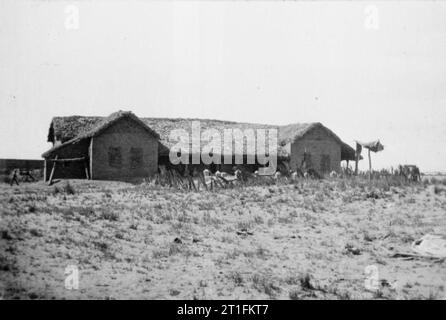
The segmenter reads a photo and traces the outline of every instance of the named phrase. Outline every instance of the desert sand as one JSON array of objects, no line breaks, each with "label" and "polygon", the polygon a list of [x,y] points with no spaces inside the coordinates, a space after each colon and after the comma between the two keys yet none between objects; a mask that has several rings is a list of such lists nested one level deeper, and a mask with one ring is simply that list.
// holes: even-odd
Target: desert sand
[{"label": "desert sand", "polygon": [[[356,178],[340,179],[307,180],[256,186],[241,186],[213,191],[188,192],[147,184],[78,180],[60,181],[50,187],[42,182],[24,183],[19,186],[0,185],[0,296],[5,299],[347,299],[446,299],[446,260],[407,255],[414,240],[426,234],[446,234],[446,186],[442,183],[433,184],[428,182],[405,184]],[[65,269],[71,265],[79,269],[79,288],[70,290],[65,287]],[[374,287],[367,286],[375,278]]]}]

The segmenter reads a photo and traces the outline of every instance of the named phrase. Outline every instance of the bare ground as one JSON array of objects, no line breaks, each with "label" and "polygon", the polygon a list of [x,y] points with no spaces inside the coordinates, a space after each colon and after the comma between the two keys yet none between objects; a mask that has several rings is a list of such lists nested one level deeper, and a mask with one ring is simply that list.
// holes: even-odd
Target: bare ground
[{"label": "bare ground", "polygon": [[[442,299],[446,297],[446,261],[433,259],[394,257],[396,253],[409,253],[411,242],[427,233],[446,234],[446,186],[426,183],[407,186],[393,186],[383,182],[336,179],[264,186],[241,187],[210,192],[186,192],[154,186],[102,181],[61,181],[50,187],[41,182],[24,184],[18,187],[0,184],[0,294],[3,298],[39,299],[134,299]],[[78,290],[66,290],[64,269],[69,265],[78,266],[80,278]],[[376,266],[379,273],[379,290],[371,290],[366,288],[367,266]]]}]

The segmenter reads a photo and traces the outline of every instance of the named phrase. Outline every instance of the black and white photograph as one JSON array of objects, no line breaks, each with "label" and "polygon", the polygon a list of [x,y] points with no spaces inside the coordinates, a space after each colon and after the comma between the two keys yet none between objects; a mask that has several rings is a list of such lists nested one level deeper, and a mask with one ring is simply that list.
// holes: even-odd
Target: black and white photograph
[{"label": "black and white photograph", "polygon": [[[176,304],[169,309],[170,314],[203,318],[225,315],[273,317],[280,300],[336,300],[446,300],[446,1],[309,1],[111,0],[0,0],[0,300],[167,300]],[[220,301],[217,308],[208,303]]]}]

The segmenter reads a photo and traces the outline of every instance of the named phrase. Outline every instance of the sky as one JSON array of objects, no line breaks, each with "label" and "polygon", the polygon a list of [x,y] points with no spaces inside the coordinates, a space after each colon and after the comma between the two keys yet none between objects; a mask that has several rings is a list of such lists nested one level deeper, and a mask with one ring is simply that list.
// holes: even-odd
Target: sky
[{"label": "sky", "polygon": [[[446,171],[446,1],[378,1],[374,2],[330,1],[196,1],[22,1],[0,0],[0,134],[1,138],[0,158],[23,158],[38,159],[51,145],[46,142],[49,124],[53,116],[83,115],[106,116],[118,110],[130,110],[140,117],[180,117],[216,119],[269,124],[285,124],[299,122],[321,122],[353,147],[355,140],[366,141],[380,139],[386,150],[372,155],[373,167],[378,169],[403,164],[416,164],[424,171]],[[359,168],[366,169],[369,162],[362,161]]]}]

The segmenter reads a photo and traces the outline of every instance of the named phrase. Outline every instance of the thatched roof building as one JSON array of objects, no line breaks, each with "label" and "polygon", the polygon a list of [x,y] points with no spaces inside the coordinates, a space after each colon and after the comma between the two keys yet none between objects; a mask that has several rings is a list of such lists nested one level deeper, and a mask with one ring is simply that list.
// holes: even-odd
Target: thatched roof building
[{"label": "thatched roof building", "polygon": [[60,117],[54,117],[51,123],[48,135],[48,142],[53,142],[53,147],[42,155],[45,158],[56,152],[56,151],[73,144],[76,144],[82,141],[93,137],[104,131],[118,121],[123,117],[129,117],[155,138],[159,140],[161,136],[149,127],[139,118],[131,112],[127,111],[118,111],[107,117],[84,117],[80,116]]},{"label": "thatched roof building", "polygon": [[[277,152],[279,158],[286,159],[290,157],[290,144],[296,142],[304,137],[309,132],[315,129],[322,129],[337,142],[341,147],[341,160],[355,160],[355,150],[343,141],[329,129],[324,126],[320,123],[297,123],[283,126],[226,121],[205,119],[171,118],[139,118],[130,112],[119,111],[107,117],[76,116],[58,117],[54,117],[50,124],[47,141],[53,143],[53,148],[44,153],[42,157],[48,157],[55,153],[58,149],[67,145],[78,142],[97,134],[112,124],[123,115],[127,114],[138,121],[144,124],[147,129],[158,138],[160,142],[159,149],[159,155],[164,156],[168,155],[169,150],[176,142],[169,139],[170,133],[176,129],[182,129],[190,133],[193,121],[200,121],[201,132],[208,129],[215,129],[223,136],[224,129],[238,129],[242,130],[251,129],[277,129],[278,133],[278,141]],[[222,149],[221,154],[232,152],[235,150],[225,150],[222,142]],[[244,155],[248,152],[245,139],[244,149]],[[201,141],[202,145],[208,143],[205,141]]]},{"label": "thatched roof building", "polygon": [[[340,161],[355,159],[355,150],[345,143],[334,133],[320,123],[291,124],[283,126],[200,119],[139,118],[131,112],[119,111],[107,117],[90,117],[74,116],[53,118],[49,127],[48,141],[53,143],[53,147],[43,154],[45,167],[45,179],[51,181],[55,178],[79,178],[123,180],[130,178],[149,176],[157,172],[159,165],[177,165],[170,162],[169,151],[179,143],[176,138],[171,139],[171,134],[176,130],[181,130],[190,138],[180,148],[188,148],[189,156],[208,153],[212,150],[212,159],[219,160],[229,155],[236,159],[243,159],[243,164],[249,170],[255,170],[263,164],[260,155],[277,151],[277,157],[280,164],[292,170],[313,169],[322,173],[340,170]],[[214,161],[209,166],[211,170],[231,170],[233,161]],[[272,129],[277,130],[277,145],[272,150],[268,144],[268,137]],[[259,135],[264,138],[265,150],[257,150]],[[205,150],[211,141],[215,142],[216,137],[222,140],[218,145]],[[201,135],[206,132],[211,135],[210,140],[205,140]],[[193,165],[207,166],[199,156],[200,162]],[[232,135],[228,141],[227,132]],[[264,132],[257,131],[262,128]],[[195,139],[200,139],[199,143]]]}]

